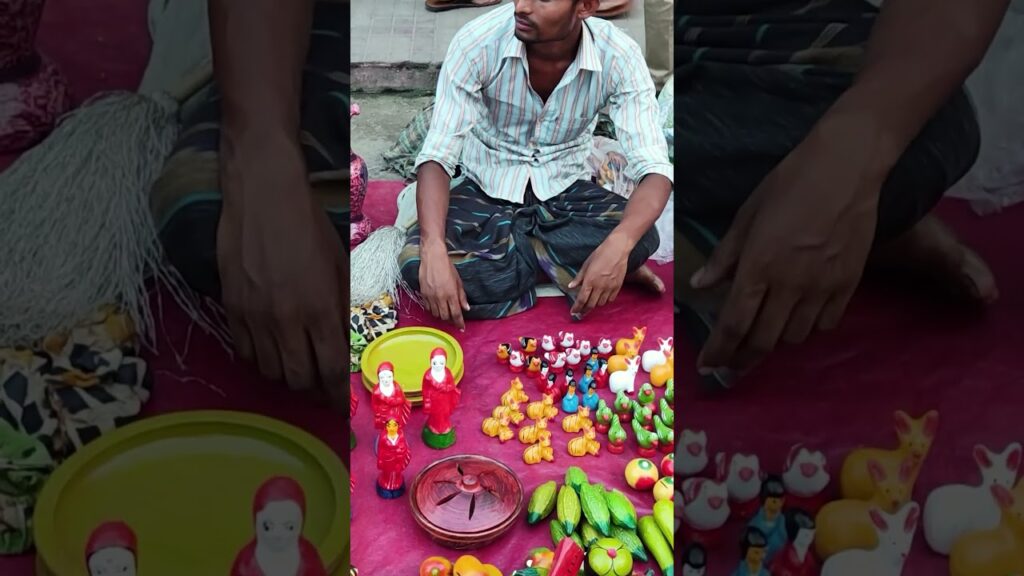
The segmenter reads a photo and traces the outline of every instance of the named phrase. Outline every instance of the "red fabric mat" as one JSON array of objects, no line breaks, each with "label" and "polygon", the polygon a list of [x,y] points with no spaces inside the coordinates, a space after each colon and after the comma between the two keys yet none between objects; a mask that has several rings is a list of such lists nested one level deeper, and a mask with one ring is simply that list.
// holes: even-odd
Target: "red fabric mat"
[{"label": "red fabric mat", "polygon": [[[871,283],[855,297],[839,331],[816,338],[804,347],[783,349],[735,391],[716,399],[695,393],[692,370],[695,352],[684,344],[680,362],[685,428],[707,430],[709,455],[719,451],[755,453],[770,472],[780,472],[790,445],[800,442],[825,452],[835,486],[844,455],[852,448],[862,444],[891,448],[896,445],[892,413],[901,408],[916,418],[931,408],[940,411],[939,433],[914,491],[914,500],[922,505],[930,490],[948,482],[977,483],[980,478],[970,453],[975,442],[1000,451],[1010,442],[1023,440],[1019,423],[1024,394],[1024,367],[1019,356],[1024,344],[1024,269],[1020,267],[1019,231],[1024,224],[1024,205],[985,219],[976,216],[961,202],[947,201],[940,208],[945,220],[991,264],[999,282],[1001,300],[983,315],[967,313],[907,289],[893,290]],[[919,529],[904,574],[918,576],[948,573],[946,559],[930,552]],[[711,574],[728,574],[737,567],[741,525],[734,525],[720,548],[712,551]]]},{"label": "red fabric mat", "polygon": [[[595,343],[601,336],[616,338],[631,336],[631,326],[645,324],[649,327],[644,349],[656,348],[656,338],[672,335],[672,305],[669,297],[656,298],[633,288],[625,288],[616,302],[598,315],[573,324],[569,318],[567,301],[563,298],[542,298],[535,309],[503,320],[469,322],[464,334],[453,330],[466,358],[462,400],[454,415],[458,438],[455,446],[439,452],[426,447],[419,436],[426,417],[416,407],[405,430],[413,458],[405,474],[407,487],[422,468],[438,459],[460,453],[480,453],[506,463],[520,476],[526,500],[537,485],[554,478],[561,485],[566,467],[576,464],[585,470],[592,481],[619,488],[630,496],[639,514],[649,514],[653,499],[650,493],[635,492],[626,485],[623,472],[626,463],[637,456],[634,435],[630,429],[626,452],[618,456],[607,453],[604,435],[597,435],[602,444],[600,456],[570,457],[565,448],[570,435],[552,425],[555,461],[529,466],[520,459],[525,446],[515,439],[503,444],[481,433],[481,421],[490,414],[513,376],[508,368],[496,362],[495,351],[499,342],[516,340],[519,336],[553,334],[566,329]],[[396,500],[382,500],[375,494],[376,464],[372,446],[375,436],[370,405],[370,395],[361,382],[360,375],[354,373],[351,383],[360,401],[354,424],[358,444],[350,459],[357,486],[353,500],[352,560],[362,574],[413,574],[423,558],[440,554],[453,561],[461,554],[432,542],[413,520],[406,495]],[[530,527],[523,517],[505,536],[489,546],[470,553],[508,573],[521,566],[531,547],[552,546],[547,522]],[[378,223],[394,220],[394,196],[402,187],[400,183],[369,183],[366,213]],[[399,327],[422,325],[451,330],[427,317],[416,304],[409,305],[414,310],[401,310]],[[671,291],[672,266],[653,267]],[[521,376],[532,401],[541,397],[529,378]],[[606,387],[599,394],[609,402],[613,399]]]}]

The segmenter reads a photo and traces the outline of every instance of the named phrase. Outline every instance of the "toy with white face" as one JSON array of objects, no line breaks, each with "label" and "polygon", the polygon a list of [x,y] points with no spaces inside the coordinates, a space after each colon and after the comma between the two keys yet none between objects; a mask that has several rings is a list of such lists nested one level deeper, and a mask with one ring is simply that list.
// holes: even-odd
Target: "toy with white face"
[{"label": "toy with white face", "polygon": [[683,484],[684,503],[682,516],[685,523],[698,530],[712,530],[717,529],[724,525],[729,518],[730,510],[728,502],[728,491],[726,485],[709,479],[701,478],[688,478]]},{"label": "toy with white face", "polygon": [[787,459],[785,470],[782,477],[787,493],[800,497],[810,497],[818,495],[828,484],[830,480],[825,455],[820,451],[812,451],[798,444],[792,448]]},{"label": "toy with white face", "polygon": [[592,349],[591,342],[588,340],[580,340],[578,344],[578,349],[580,353],[583,357],[587,357],[591,355]]},{"label": "toy with white face", "polygon": [[556,346],[554,342],[554,338],[550,335],[542,335],[541,348],[548,352],[556,350]]},{"label": "toy with white face", "polygon": [[109,547],[97,551],[90,556],[87,563],[90,576],[136,576],[135,556],[133,552],[125,548],[117,547]]},{"label": "toy with white face", "polygon": [[707,449],[707,437],[705,431],[695,431],[684,428],[681,442],[677,448],[676,467],[680,474],[685,477],[697,475],[705,469],[709,460]]},{"label": "toy with white face", "polygon": [[727,459],[725,453],[719,452],[716,456],[717,480],[726,483],[730,499],[736,502],[748,502],[759,497],[761,489],[763,474],[760,468],[758,456],[738,453]]},{"label": "toy with white face", "polygon": [[390,397],[394,392],[394,376],[392,371],[388,370],[383,370],[378,375],[381,393],[386,397]]},{"label": "toy with white face", "polygon": [[601,338],[598,344],[597,351],[601,354],[610,354],[613,350],[612,341],[608,338]]},{"label": "toy with white face", "polygon": [[444,356],[440,355],[436,355],[431,358],[431,374],[434,380],[440,382],[444,380],[445,376],[446,360]]},{"label": "toy with white face", "polygon": [[577,349],[569,349],[566,358],[566,362],[571,365],[577,365],[582,361],[581,352]]},{"label": "toy with white face", "polygon": [[569,348],[574,345],[575,341],[574,333],[570,332],[559,332],[560,344],[563,348]]},{"label": "toy with white face", "polygon": [[794,547],[800,555],[801,560],[803,559],[803,555],[809,550],[813,542],[816,530],[808,528],[800,528],[797,533],[796,537],[794,539]]},{"label": "toy with white face", "polygon": [[297,549],[302,530],[303,519],[301,508],[293,501],[275,501],[267,504],[256,516],[256,532],[257,548],[262,548],[268,551],[281,552],[293,549]]}]

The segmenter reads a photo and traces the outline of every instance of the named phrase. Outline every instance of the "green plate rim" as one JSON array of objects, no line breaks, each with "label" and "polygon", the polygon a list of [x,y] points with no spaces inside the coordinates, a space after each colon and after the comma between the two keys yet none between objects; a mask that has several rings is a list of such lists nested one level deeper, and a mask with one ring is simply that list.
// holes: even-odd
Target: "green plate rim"
[{"label": "green plate rim", "polygon": [[[323,470],[324,474],[332,481],[335,501],[339,504],[335,517],[322,541],[316,546],[328,563],[326,567],[329,573],[338,569],[340,564],[347,561],[348,542],[342,543],[343,526],[349,522],[341,509],[349,494],[341,486],[347,486],[347,470],[338,456],[326,443],[304,430],[285,422],[254,413],[216,410],[192,410],[147,417],[107,433],[84,446],[56,468],[39,492],[33,516],[33,532],[38,563],[46,565],[50,572],[57,574],[55,567],[48,564],[46,560],[56,558],[55,554],[59,552],[56,540],[56,506],[61,490],[80,469],[84,463],[129,439],[168,426],[205,423],[224,424],[253,428],[281,436],[306,449]],[[43,530],[41,519],[48,519],[49,530]]]}]

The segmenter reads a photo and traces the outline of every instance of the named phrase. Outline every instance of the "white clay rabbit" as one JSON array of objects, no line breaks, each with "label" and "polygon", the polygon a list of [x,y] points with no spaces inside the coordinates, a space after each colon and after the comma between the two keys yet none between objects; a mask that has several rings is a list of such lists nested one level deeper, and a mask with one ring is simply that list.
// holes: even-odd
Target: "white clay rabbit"
[{"label": "white clay rabbit", "polygon": [[1021,443],[1011,443],[1000,453],[995,453],[980,444],[974,447],[973,456],[981,471],[982,481],[980,485],[952,484],[937,488],[930,493],[925,504],[923,516],[923,529],[925,538],[930,548],[939,554],[948,555],[959,538],[969,532],[992,529],[999,524],[1001,513],[990,489],[997,484],[1011,490],[1015,484],[1022,454]]},{"label": "white clay rabbit", "polygon": [[637,357],[627,359],[628,366],[627,370],[612,373],[609,379],[609,389],[612,393],[617,395],[620,391],[625,391],[629,394],[633,394],[635,387],[635,377],[639,370],[641,358]]},{"label": "white clay rabbit", "polygon": [[682,435],[682,441],[678,446],[679,453],[676,459],[676,468],[681,476],[686,477],[695,476],[699,474],[707,467],[709,460],[707,449],[707,435],[703,430],[697,431],[684,429]]},{"label": "white clay rabbit", "polygon": [[725,482],[727,487],[730,501],[739,503],[748,502],[759,498],[764,474],[760,468],[758,456],[738,453],[733,454],[731,458],[727,458],[725,452],[718,452],[715,457],[716,469],[716,481]]},{"label": "white clay rabbit", "polygon": [[787,494],[805,498],[815,496],[825,489],[830,480],[825,455],[820,451],[812,451],[799,443],[790,450],[782,477]]},{"label": "white clay rabbit", "polygon": [[821,576],[900,576],[917,527],[920,507],[914,502],[909,502],[894,514],[887,514],[876,507],[872,508],[869,514],[878,536],[878,546],[872,550],[852,549],[840,552],[828,558],[822,567]]},{"label": "white clay rabbit", "polygon": [[665,339],[658,338],[659,349],[645,351],[642,356],[642,367],[645,372],[650,373],[654,367],[667,363],[667,358],[672,349],[673,343],[673,337]]},{"label": "white clay rabbit", "polygon": [[584,359],[588,359],[591,354],[592,350],[591,342],[588,340],[580,340],[578,343],[578,348],[579,352]]},{"label": "white clay rabbit", "polygon": [[682,514],[682,521],[688,526],[699,531],[715,530],[723,526],[729,518],[730,512],[727,489],[725,484],[702,478],[689,478],[683,482],[683,492],[684,498]]},{"label": "white clay rabbit", "polygon": [[547,352],[553,352],[556,348],[553,337],[550,335],[542,335],[541,348]]}]

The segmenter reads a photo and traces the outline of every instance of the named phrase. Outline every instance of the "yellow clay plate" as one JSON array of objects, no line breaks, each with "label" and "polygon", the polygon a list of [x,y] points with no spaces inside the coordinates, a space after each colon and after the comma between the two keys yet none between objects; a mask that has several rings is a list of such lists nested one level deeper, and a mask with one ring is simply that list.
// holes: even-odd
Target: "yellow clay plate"
[{"label": "yellow clay plate", "polygon": [[461,380],[464,371],[462,350],[460,345],[451,335],[433,328],[417,326],[400,328],[387,333],[371,342],[364,351],[361,361],[363,385],[372,392],[377,382],[377,366],[384,361],[391,362],[395,368],[395,379],[401,386],[403,391],[413,405],[419,405],[422,401],[422,379],[424,374],[430,367],[429,358],[431,351],[438,346],[447,350],[447,365],[457,383]]},{"label": "yellow clay plate", "polygon": [[275,420],[256,415],[221,411],[192,411],[152,417],[111,432],[85,446],[57,469],[41,491],[35,513],[38,574],[49,576],[88,576],[84,560],[85,543],[93,529],[106,520],[122,520],[132,527],[138,539],[138,573],[147,576],[180,576],[184,574],[229,574],[236,554],[253,537],[252,498],[260,483],[274,475],[289,475],[302,485],[306,495],[305,537],[317,547],[330,573],[348,564],[349,529],[348,498],[349,481],[341,460],[327,445],[304,431]]}]

